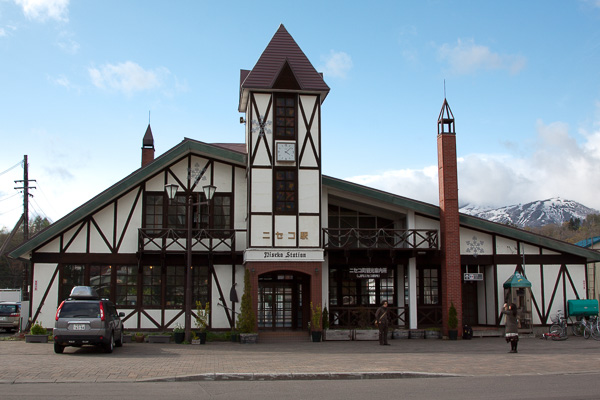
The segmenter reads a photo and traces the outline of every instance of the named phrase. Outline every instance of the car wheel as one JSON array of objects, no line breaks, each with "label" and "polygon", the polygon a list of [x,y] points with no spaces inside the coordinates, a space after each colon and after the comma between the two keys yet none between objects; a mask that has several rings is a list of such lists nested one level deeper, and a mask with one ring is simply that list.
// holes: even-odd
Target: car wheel
[{"label": "car wheel", "polygon": [[54,349],[55,353],[60,354],[62,354],[64,350],[65,346],[61,345],[57,343],[54,343]]},{"label": "car wheel", "polygon": [[121,328],[120,332],[119,339],[115,341],[115,347],[122,347],[123,345],[123,331]]},{"label": "car wheel", "polygon": [[110,342],[104,345],[104,349],[105,353],[112,353],[114,348],[114,337],[113,333],[111,333],[109,341]]}]

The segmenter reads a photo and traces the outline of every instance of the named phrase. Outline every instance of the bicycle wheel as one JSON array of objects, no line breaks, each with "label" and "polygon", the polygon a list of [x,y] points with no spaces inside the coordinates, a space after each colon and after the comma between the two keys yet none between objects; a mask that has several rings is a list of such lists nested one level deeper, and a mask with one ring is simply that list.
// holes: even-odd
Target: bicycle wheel
[{"label": "bicycle wheel", "polygon": [[562,334],[562,330],[561,326],[557,324],[552,324],[548,332],[553,335],[559,336]]},{"label": "bicycle wheel", "polygon": [[593,327],[586,325],[583,332],[583,336],[585,339],[589,339],[592,333],[592,328]]},{"label": "bicycle wheel", "polygon": [[581,336],[583,335],[585,330],[585,326],[582,322],[582,320],[578,321],[571,318],[569,318],[569,325],[571,325],[571,328],[573,335],[577,336]]}]

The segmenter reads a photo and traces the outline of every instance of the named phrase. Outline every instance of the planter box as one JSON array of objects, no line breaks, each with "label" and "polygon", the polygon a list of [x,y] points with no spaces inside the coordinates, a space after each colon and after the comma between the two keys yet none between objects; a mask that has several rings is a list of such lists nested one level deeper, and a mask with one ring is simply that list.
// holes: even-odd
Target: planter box
[{"label": "planter box", "polygon": [[410,331],[406,329],[395,329],[392,333],[392,338],[395,339],[409,339],[410,337]]},{"label": "planter box", "polygon": [[413,339],[423,339],[425,336],[425,332],[426,331],[417,329],[418,330],[410,330],[410,338]]},{"label": "planter box", "polygon": [[324,340],[329,341],[348,341],[352,340],[353,335],[353,331],[349,329],[329,329],[324,331]]},{"label": "planter box", "polygon": [[148,338],[149,343],[169,343],[171,338],[171,336],[169,335],[149,335]]},{"label": "planter box", "polygon": [[371,329],[358,329],[354,330],[354,340],[361,341],[378,341],[379,339],[379,330]]},{"label": "planter box", "polygon": [[191,342],[192,345],[199,345],[201,344],[201,340],[199,339],[192,339]]},{"label": "planter box", "polygon": [[250,334],[245,333],[241,333],[240,336],[240,343],[243,344],[256,344],[258,341],[258,333],[248,333]]},{"label": "planter box", "polygon": [[435,330],[425,330],[425,339],[441,339],[441,331]]},{"label": "planter box", "polygon": [[123,343],[132,343],[134,341],[133,336],[134,335],[123,335]]},{"label": "planter box", "polygon": [[26,334],[25,337],[26,343],[48,343],[48,335],[42,335]]}]

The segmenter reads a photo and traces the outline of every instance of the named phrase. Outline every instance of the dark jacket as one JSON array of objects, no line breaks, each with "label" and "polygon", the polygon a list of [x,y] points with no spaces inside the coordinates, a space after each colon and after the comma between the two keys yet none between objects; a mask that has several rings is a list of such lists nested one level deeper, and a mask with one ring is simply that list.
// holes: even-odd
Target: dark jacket
[{"label": "dark jacket", "polygon": [[375,317],[376,324],[379,326],[388,326],[389,322],[389,311],[387,307],[380,306],[376,312]]},{"label": "dark jacket", "polygon": [[505,332],[506,333],[518,333],[517,312],[516,308],[513,304],[510,309],[507,310],[503,309],[501,313],[506,315]]}]

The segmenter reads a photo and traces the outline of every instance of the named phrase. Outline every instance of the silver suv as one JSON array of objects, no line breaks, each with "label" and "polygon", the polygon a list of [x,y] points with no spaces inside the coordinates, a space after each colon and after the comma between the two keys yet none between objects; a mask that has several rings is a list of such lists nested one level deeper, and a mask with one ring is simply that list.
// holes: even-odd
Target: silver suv
[{"label": "silver suv", "polygon": [[15,331],[19,329],[21,304],[18,302],[0,302],[0,329],[4,329],[8,331],[14,330]]},{"label": "silver suv", "polygon": [[54,342],[54,349],[56,353],[63,353],[65,346],[71,346],[80,347],[84,345],[91,345],[102,346],[106,353],[112,353],[114,347],[121,347],[123,343],[123,324],[120,318],[126,315],[122,312],[118,313],[114,304],[106,299],[101,299],[94,288],[86,286],[77,286],[72,289],[70,296],[60,304],[56,312],[55,325],[53,332]]}]

